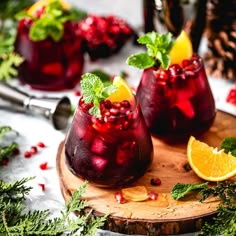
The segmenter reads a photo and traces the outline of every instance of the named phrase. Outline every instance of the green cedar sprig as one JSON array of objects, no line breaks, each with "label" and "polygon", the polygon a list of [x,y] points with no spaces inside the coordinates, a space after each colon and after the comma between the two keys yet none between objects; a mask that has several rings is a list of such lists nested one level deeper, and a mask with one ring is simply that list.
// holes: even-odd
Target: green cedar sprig
[{"label": "green cedar sprig", "polygon": [[206,235],[216,236],[223,235],[236,235],[236,203],[235,205],[236,199],[236,183],[234,182],[224,181],[226,182],[218,182],[217,185],[211,188],[206,185],[209,183],[197,184],[181,184],[179,183],[174,186],[171,192],[171,196],[176,200],[178,200],[188,194],[193,190],[197,191],[201,196],[200,202],[204,202],[207,198],[212,197],[217,197],[222,201],[217,209],[217,213],[215,217],[211,221],[207,222],[202,226],[200,234],[201,236]]},{"label": "green cedar sprig", "polygon": [[[91,210],[88,214],[85,211],[87,204],[84,200],[80,199],[85,192],[86,188],[88,182],[86,180],[80,188],[74,191],[70,200],[66,204],[64,210],[61,211],[61,217],[51,219],[49,218],[50,210],[37,210],[26,212],[24,211],[25,203],[25,196],[29,195],[29,191],[33,188],[24,186],[27,182],[33,178],[26,178],[11,184],[1,181],[0,182],[0,235],[6,235],[10,236],[41,235],[74,235],[79,231],[81,236],[90,235],[95,235],[96,230],[103,225],[107,216],[97,218],[97,217],[91,215]],[[70,215],[76,211],[79,213],[82,212],[84,213],[76,218],[71,218]]]},{"label": "green cedar sprig", "polygon": [[[0,165],[2,163],[4,159],[8,158],[13,155],[13,154],[18,147],[18,144],[14,142],[9,143],[11,144],[5,145],[4,145],[0,142]],[[5,137],[8,133],[13,132],[17,134],[19,134],[13,130],[12,129],[11,127],[7,126],[0,126],[0,141]]]},{"label": "green cedar sprig", "polygon": [[101,116],[100,106],[100,102],[107,98],[110,95],[116,91],[117,87],[112,84],[105,86],[101,79],[96,75],[91,73],[87,73],[83,75],[82,74],[81,86],[83,98],[83,101],[88,104],[90,103],[94,104],[92,108],[90,108],[89,113],[94,116],[99,117]]},{"label": "green cedar sprig", "polygon": [[169,67],[170,63],[170,59],[169,55],[168,55],[173,45],[172,39],[172,35],[171,33],[161,34],[157,34],[159,33],[153,31],[143,35],[139,37],[137,41],[141,44],[146,46],[146,52],[137,53],[132,55],[128,57],[126,63],[131,66],[135,67],[139,69],[146,69],[154,66],[158,66],[159,67],[160,65],[165,69]]},{"label": "green cedar sprig", "polygon": [[38,18],[35,17],[30,15],[25,11],[19,12],[15,17],[19,20],[27,17],[32,19],[33,23],[30,28],[29,35],[31,40],[36,41],[40,41],[46,39],[47,37],[51,37],[55,42],[59,41],[62,37],[64,32],[64,23],[68,21],[80,20],[81,19],[85,18],[87,14],[84,11],[76,9],[77,8],[72,7],[69,9],[64,9],[62,5],[59,0],[56,0],[49,2],[45,7],[43,14]]}]

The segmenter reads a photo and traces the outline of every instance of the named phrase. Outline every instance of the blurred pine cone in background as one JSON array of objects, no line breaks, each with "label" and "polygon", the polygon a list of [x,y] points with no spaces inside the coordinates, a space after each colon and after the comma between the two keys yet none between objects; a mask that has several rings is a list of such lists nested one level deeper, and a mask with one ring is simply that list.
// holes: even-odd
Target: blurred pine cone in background
[{"label": "blurred pine cone in background", "polygon": [[232,80],[232,81],[236,81],[236,0],[230,0],[226,1],[218,0],[208,0],[207,7],[207,20],[206,35],[208,39],[208,51],[205,56],[206,65],[207,73],[214,77]]}]

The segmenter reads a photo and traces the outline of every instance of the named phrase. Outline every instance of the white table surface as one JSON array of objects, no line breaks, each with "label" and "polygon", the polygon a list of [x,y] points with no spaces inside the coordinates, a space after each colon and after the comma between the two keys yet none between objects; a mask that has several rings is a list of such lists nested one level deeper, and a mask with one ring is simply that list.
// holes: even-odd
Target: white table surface
[{"label": "white table surface", "polygon": [[[0,110],[0,126],[5,125],[9,125],[20,134],[15,141],[19,144],[20,150],[20,154],[11,160],[7,166],[1,167],[0,172],[0,179],[7,181],[13,181],[18,180],[24,177],[35,176],[36,178],[28,183],[34,188],[27,199],[27,206],[31,209],[41,210],[50,208],[52,216],[57,216],[64,205],[64,200],[61,194],[55,164],[56,156],[59,143],[64,139],[67,130],[61,131],[55,130],[49,121],[42,117],[37,117],[22,113],[13,112],[5,110]],[[135,0],[130,1],[119,0],[115,1],[105,0],[90,0],[88,5],[88,0],[73,1],[69,1],[70,2],[91,12],[101,14],[108,14],[110,13],[121,16],[134,26],[140,27],[142,23],[141,14],[141,1]],[[135,87],[138,85],[141,72],[136,69],[130,67],[125,64],[126,58],[132,53],[140,50],[140,48],[134,47],[131,42],[126,44],[124,48],[118,54],[106,59],[91,63],[87,57],[84,72],[99,68],[113,74],[119,74],[122,70],[129,73],[128,83]],[[216,107],[232,114],[236,115],[236,107],[226,103],[225,99],[229,91],[234,85],[234,83],[221,79],[209,78],[210,83],[216,102]],[[79,98],[74,95],[73,90],[55,93],[51,92],[47,92],[33,91],[26,87],[20,87],[25,91],[31,94],[54,96],[60,96],[65,95],[69,96],[73,104],[76,104]],[[27,159],[24,156],[24,152],[30,149],[30,147],[35,145],[40,141],[44,142],[46,147],[39,150],[39,153]],[[46,170],[40,170],[39,165],[44,162],[48,162],[49,168]],[[37,184],[44,183],[46,188],[44,193]],[[110,235],[110,232],[99,231],[98,235]],[[18,84],[17,80],[11,81],[14,85]]]}]

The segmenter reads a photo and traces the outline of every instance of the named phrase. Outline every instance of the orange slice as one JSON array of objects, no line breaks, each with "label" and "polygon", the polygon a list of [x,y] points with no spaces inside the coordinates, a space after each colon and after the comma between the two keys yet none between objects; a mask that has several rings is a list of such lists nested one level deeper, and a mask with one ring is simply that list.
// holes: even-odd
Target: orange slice
[{"label": "orange slice", "polygon": [[[36,12],[37,11],[43,7],[47,5],[51,2],[55,0],[40,0],[36,2],[27,10],[27,13],[32,16],[34,16]],[[71,7],[69,3],[65,2],[64,0],[60,0],[60,2],[64,9],[69,9]]]},{"label": "orange slice", "polygon": [[182,61],[186,59],[188,59],[192,56],[193,52],[192,44],[190,39],[188,35],[185,31],[182,31],[178,37],[177,37],[171,50],[169,53],[169,55],[171,59],[171,64],[177,64],[181,65]]},{"label": "orange slice", "polygon": [[120,102],[124,100],[131,101],[133,99],[133,95],[132,91],[126,81],[121,77],[120,76],[116,76],[113,81],[113,83],[117,88],[117,90],[106,99],[108,99],[112,102]]},{"label": "orange slice", "polygon": [[205,143],[198,140],[191,136],[188,142],[187,149],[187,154],[189,163],[195,173],[201,178],[205,180],[212,181],[223,181],[228,179],[236,175],[236,157],[235,157],[229,153],[228,154],[224,153],[224,150],[219,150],[219,151],[215,148],[209,146]]},{"label": "orange slice", "polygon": [[148,192],[145,186],[133,186],[135,187],[130,187],[122,189],[121,191],[123,195],[124,198],[129,201],[144,201],[148,199],[149,198],[148,193]]}]

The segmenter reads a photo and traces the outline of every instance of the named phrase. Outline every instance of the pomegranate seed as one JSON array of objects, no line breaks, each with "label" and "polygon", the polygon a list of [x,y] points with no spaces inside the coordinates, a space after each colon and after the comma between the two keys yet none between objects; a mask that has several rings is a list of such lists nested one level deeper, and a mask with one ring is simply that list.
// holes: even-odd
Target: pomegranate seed
[{"label": "pomegranate seed", "polygon": [[122,193],[120,192],[116,192],[115,194],[115,198],[118,203],[120,204],[124,203],[125,200]]},{"label": "pomegranate seed", "polygon": [[26,158],[30,158],[32,155],[31,151],[25,151],[24,156]]},{"label": "pomegranate seed", "polygon": [[151,191],[151,193],[150,191],[148,195],[150,200],[157,200],[158,195],[159,194],[153,191]]},{"label": "pomegranate seed", "polygon": [[74,95],[76,96],[80,96],[81,95],[80,91],[76,91],[78,90],[74,91]]},{"label": "pomegranate seed", "polygon": [[15,154],[15,156],[20,154],[20,150],[17,148],[16,148],[13,153],[14,156]]},{"label": "pomegranate seed", "polygon": [[38,183],[40,184],[37,184],[41,187],[42,191],[45,191],[45,184]]},{"label": "pomegranate seed", "polygon": [[9,159],[8,158],[4,158],[1,163],[1,165],[7,166],[9,162]]},{"label": "pomegranate seed", "polygon": [[161,185],[161,180],[158,178],[153,178],[150,180],[150,184],[154,186],[158,186]]},{"label": "pomegranate seed", "polygon": [[39,151],[38,150],[36,146],[32,146],[30,150],[31,154],[35,154]]},{"label": "pomegranate seed", "polygon": [[43,148],[45,147],[45,144],[42,142],[38,142],[37,146]]},{"label": "pomegranate seed", "polygon": [[234,88],[232,88],[229,92],[226,99],[226,102],[230,103],[236,106],[236,87]]},{"label": "pomegranate seed", "polygon": [[44,163],[40,164],[39,168],[40,166],[40,169],[44,170],[48,169],[48,163],[46,162],[45,161]]}]

